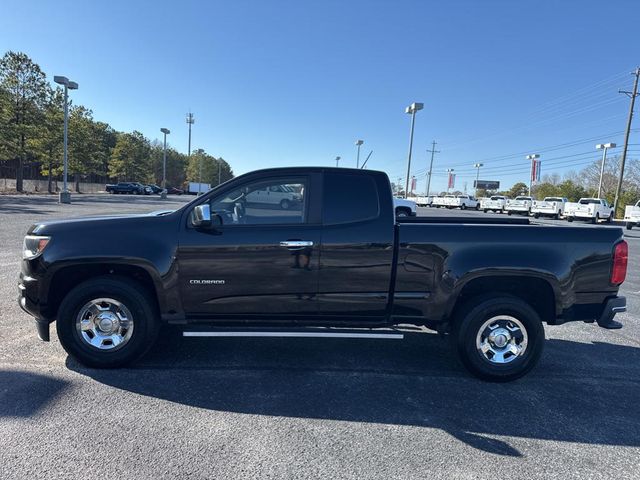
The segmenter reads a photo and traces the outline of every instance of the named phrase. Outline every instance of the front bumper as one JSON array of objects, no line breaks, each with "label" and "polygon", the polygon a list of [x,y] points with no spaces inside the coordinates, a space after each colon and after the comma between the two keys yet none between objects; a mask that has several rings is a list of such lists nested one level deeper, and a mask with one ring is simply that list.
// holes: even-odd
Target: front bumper
[{"label": "front bumper", "polygon": [[44,341],[49,341],[49,326],[52,320],[47,314],[46,306],[42,305],[39,298],[39,285],[40,281],[36,278],[26,275],[21,272],[18,287],[18,304],[25,312],[34,317],[39,338]]}]

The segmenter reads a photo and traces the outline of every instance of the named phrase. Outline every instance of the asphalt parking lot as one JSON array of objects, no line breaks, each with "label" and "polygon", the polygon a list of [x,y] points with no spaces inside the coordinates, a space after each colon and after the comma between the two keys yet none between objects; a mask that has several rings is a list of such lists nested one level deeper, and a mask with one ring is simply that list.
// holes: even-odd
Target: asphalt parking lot
[{"label": "asphalt parking lot", "polygon": [[[175,208],[188,199],[174,196],[163,202],[158,197],[75,196],[72,206],[58,206],[55,198],[43,196],[0,196],[0,453],[0,478],[296,478],[402,479],[423,478],[640,478],[640,229],[625,232],[630,249],[629,273],[621,293],[627,296],[629,311],[618,316],[626,328],[610,332],[585,323],[546,328],[548,340],[541,364],[527,377],[511,384],[488,384],[471,377],[458,365],[447,343],[434,334],[415,333],[403,341],[318,339],[184,339],[168,331],[145,359],[132,368],[108,371],[86,369],[67,357],[53,331],[50,344],[38,340],[30,317],[21,311],[16,301],[22,237],[31,223],[44,219],[83,215],[139,212]],[[419,215],[491,215],[478,212],[420,208]],[[576,223],[574,228],[611,228]],[[566,224],[548,219],[548,224]]]}]

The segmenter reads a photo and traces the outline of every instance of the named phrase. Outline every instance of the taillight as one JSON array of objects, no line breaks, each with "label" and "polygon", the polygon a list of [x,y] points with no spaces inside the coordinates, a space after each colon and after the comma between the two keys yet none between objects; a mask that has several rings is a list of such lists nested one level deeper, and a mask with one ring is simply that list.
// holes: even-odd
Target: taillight
[{"label": "taillight", "polygon": [[612,284],[619,285],[625,281],[627,269],[628,257],[628,243],[624,240],[615,245],[613,256],[613,262],[610,281]]}]

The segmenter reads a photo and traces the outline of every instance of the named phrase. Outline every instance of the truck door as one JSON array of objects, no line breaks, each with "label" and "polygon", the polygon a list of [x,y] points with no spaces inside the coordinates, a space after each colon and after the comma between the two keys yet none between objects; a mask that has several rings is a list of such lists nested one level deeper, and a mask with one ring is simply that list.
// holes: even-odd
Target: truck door
[{"label": "truck door", "polygon": [[[201,203],[208,202],[212,213],[220,216],[223,225],[207,229],[197,229],[191,226],[189,217],[181,229],[178,256],[180,290],[186,315],[194,317],[232,317],[240,314],[244,318],[278,316],[312,315],[317,313],[317,299],[320,235],[321,230],[319,208],[313,208],[312,204],[320,205],[320,175],[311,173],[307,175],[261,177],[209,194]],[[270,202],[264,195],[271,187],[285,185],[300,193],[287,209]]]},{"label": "truck door", "polygon": [[367,317],[367,321],[377,318],[381,321],[385,318],[392,276],[394,253],[394,215],[388,181],[384,175],[353,173],[326,172],[324,176],[323,191],[323,225],[320,264],[318,301],[320,314],[329,317]]}]

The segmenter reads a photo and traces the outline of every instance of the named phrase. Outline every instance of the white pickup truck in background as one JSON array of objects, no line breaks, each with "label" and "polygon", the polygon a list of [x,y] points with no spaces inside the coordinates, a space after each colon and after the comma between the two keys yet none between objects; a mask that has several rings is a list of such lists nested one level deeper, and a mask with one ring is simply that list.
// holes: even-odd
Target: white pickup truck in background
[{"label": "white pickup truck in background", "polygon": [[445,206],[445,197],[443,196],[436,196],[432,198],[431,205],[433,207],[440,208]]},{"label": "white pickup truck in background", "polygon": [[626,226],[627,230],[631,230],[635,226],[640,226],[640,201],[638,201],[635,206],[626,206],[625,208],[624,221],[626,222]]},{"label": "white pickup truck in background", "polygon": [[565,205],[565,218],[570,222],[577,220],[589,220],[593,223],[597,223],[601,219],[611,222],[614,216],[612,207],[608,203],[606,200],[597,198],[582,198],[577,202],[567,202]]},{"label": "white pickup truck in background", "polygon": [[417,216],[417,208],[416,202],[408,199],[398,198],[394,198],[394,210],[397,217]]},{"label": "white pickup truck in background", "polygon": [[479,202],[472,196],[462,194],[464,195],[458,195],[454,196],[454,198],[449,200],[451,204],[447,204],[448,208],[459,208],[463,210],[468,209],[474,209],[479,210]]},{"label": "white pickup truck in background", "polygon": [[485,199],[481,203],[480,208],[485,212],[490,211],[504,213],[508,199],[504,196],[500,195],[494,195],[489,198]]},{"label": "white pickup truck in background", "polygon": [[548,216],[557,219],[564,215],[565,207],[566,203],[568,203],[568,199],[563,197],[545,197],[543,201],[534,201],[532,206],[531,211],[535,218],[539,218],[541,216]]},{"label": "white pickup truck in background", "polygon": [[408,197],[407,200],[415,202],[418,206],[423,207],[431,206],[431,203],[433,198],[432,196],[418,195],[419,196]]},{"label": "white pickup truck in background", "polygon": [[529,196],[517,196],[515,199],[507,201],[506,210],[508,215],[511,215],[515,213],[520,214],[524,214],[528,216],[530,214],[533,202],[533,198]]}]

